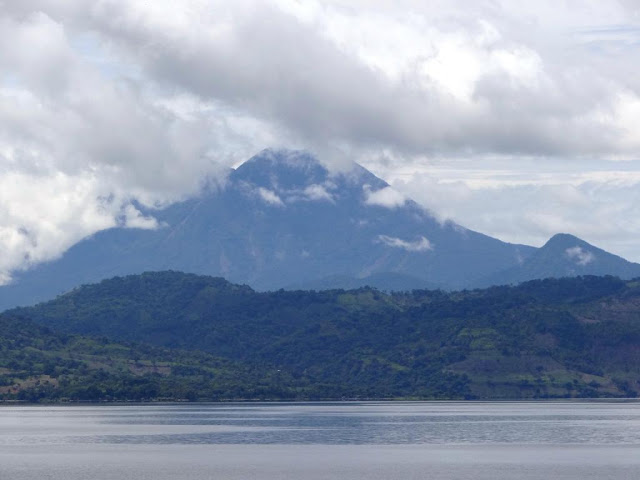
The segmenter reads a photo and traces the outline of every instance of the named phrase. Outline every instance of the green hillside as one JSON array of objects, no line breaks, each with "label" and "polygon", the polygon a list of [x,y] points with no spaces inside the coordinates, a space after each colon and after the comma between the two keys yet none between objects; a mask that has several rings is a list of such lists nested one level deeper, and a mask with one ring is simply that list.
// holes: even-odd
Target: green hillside
[{"label": "green hillside", "polygon": [[[114,343],[106,339],[57,334],[22,318],[2,315],[0,319],[0,401],[133,401],[170,400],[174,401],[290,398],[300,393],[290,388],[283,388],[283,384],[291,385],[295,383],[283,373],[256,367],[251,368],[201,352],[189,352],[137,344]],[[305,392],[303,386],[297,391]]]},{"label": "green hillside", "polygon": [[421,291],[387,294],[372,289],[257,293],[247,287],[230,284],[223,279],[172,272],[159,272],[111,279],[98,284],[85,286],[45,304],[12,312],[63,332],[106,337],[122,341],[144,342],[158,346],[203,351],[234,362],[263,366],[289,379],[281,384],[298,398],[387,397],[422,398],[518,398],[636,396],[640,389],[640,285],[636,282],[624,282],[614,277],[585,277],[531,281],[516,287],[501,287],[461,292]]}]

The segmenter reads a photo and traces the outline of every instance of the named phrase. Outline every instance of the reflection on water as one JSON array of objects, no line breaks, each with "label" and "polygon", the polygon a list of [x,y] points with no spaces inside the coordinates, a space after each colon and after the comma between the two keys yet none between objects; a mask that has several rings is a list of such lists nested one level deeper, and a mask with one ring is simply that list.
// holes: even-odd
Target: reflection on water
[{"label": "reflection on water", "polygon": [[440,479],[589,478],[640,479],[640,402],[467,403],[461,402],[427,402],[413,403],[375,402],[367,403],[242,404],[30,407],[0,407],[0,478],[96,479],[171,479],[175,478],[256,479],[304,478],[309,479],[421,478]]}]

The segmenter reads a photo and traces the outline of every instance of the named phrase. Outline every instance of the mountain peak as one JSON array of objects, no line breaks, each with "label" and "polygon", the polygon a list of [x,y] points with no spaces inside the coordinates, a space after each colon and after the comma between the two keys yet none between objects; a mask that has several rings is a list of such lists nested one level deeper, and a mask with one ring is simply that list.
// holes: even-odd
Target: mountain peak
[{"label": "mountain peak", "polygon": [[592,246],[585,241],[571,234],[565,233],[559,233],[552,236],[542,248],[553,247],[557,247],[568,246],[571,244],[578,244],[583,245]]},{"label": "mountain peak", "polygon": [[174,270],[224,277],[237,283],[246,283],[257,289],[271,289],[304,284],[327,278],[346,278],[359,284],[391,285],[395,288],[435,286],[450,288],[474,286],[488,278],[492,284],[556,276],[613,274],[625,278],[640,276],[640,266],[606,253],[569,234],[555,235],[542,249],[505,243],[451,223],[441,223],[420,206],[396,192],[385,182],[357,163],[344,159],[338,169],[325,165],[309,152],[271,149],[260,152],[231,173],[225,187],[214,194],[177,203],[153,213],[163,227],[154,230],[115,228],[103,231],[72,247],[62,258],[21,275],[14,286],[0,288],[0,306],[39,300],[60,293],[65,289],[110,277],[147,271]]},{"label": "mountain peak", "polygon": [[252,165],[260,165],[264,168],[265,164],[269,164],[273,166],[281,166],[289,168],[303,169],[321,165],[320,161],[313,155],[309,152],[304,150],[278,149],[268,148],[261,151],[243,163],[239,168]]},{"label": "mountain peak", "polygon": [[343,190],[355,187],[361,195],[363,188],[366,184],[375,190],[389,186],[388,184],[360,165],[350,160],[345,160],[342,165],[348,167],[333,171],[328,168],[310,152],[301,150],[273,149],[265,149],[242,164],[232,173],[231,179],[236,182],[266,188],[274,192],[294,192],[304,190],[310,187],[322,186],[324,188]]},{"label": "mountain peak", "polygon": [[566,273],[577,273],[589,270],[593,264],[608,257],[611,261],[615,256],[604,251],[573,235],[564,233],[554,235],[542,248],[540,252],[548,252],[548,254],[556,257],[556,264],[564,263],[566,268],[570,269]]},{"label": "mountain peak", "polygon": [[232,174],[232,179],[238,181],[275,189],[290,189],[303,188],[311,184],[323,183],[328,179],[329,171],[312,155],[307,151],[265,149],[242,164]]},{"label": "mountain peak", "polygon": [[605,251],[573,235],[565,233],[559,233],[550,238],[547,243],[527,258],[521,265],[491,276],[485,284],[494,284],[517,283],[535,279],[552,277],[557,278],[584,275],[614,275],[626,280],[640,275],[640,265],[626,260],[618,256]]}]

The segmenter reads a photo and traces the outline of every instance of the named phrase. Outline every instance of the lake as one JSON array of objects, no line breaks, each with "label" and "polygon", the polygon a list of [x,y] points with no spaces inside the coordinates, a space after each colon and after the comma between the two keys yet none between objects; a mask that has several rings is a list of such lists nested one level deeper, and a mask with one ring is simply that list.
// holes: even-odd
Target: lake
[{"label": "lake", "polygon": [[0,406],[0,479],[101,480],[138,480],[195,479],[233,480],[419,479],[440,480],[463,479],[511,480],[516,479],[640,479],[640,403],[633,401],[605,402],[415,402],[214,404],[66,406]]}]

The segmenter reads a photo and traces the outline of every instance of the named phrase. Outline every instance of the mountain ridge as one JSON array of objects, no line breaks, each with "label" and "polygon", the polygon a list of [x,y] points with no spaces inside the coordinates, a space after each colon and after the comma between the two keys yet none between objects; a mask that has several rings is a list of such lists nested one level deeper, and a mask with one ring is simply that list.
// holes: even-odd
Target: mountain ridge
[{"label": "mountain ridge", "polygon": [[479,290],[452,292],[417,290],[411,292],[387,294],[368,288],[350,290],[261,292],[217,278],[177,272],[152,272],[110,279],[80,288],[39,306],[12,310],[5,315],[27,318],[65,334],[80,334],[117,341],[142,342],[165,348],[203,351],[239,365],[262,365],[287,374],[293,388],[304,378],[303,384],[321,386],[314,391],[325,398],[394,398],[515,398],[619,396],[637,396],[640,392],[640,367],[636,359],[640,337],[640,282],[607,277],[586,276],[573,278],[536,280],[514,287],[504,286]]},{"label": "mountain ridge", "polygon": [[541,247],[517,266],[495,274],[482,281],[479,286],[488,286],[494,284],[515,284],[539,278],[556,278],[586,275],[607,275],[613,272],[621,278],[628,279],[640,276],[640,264],[632,263],[618,256],[605,251],[573,235],[565,233],[560,233],[553,236]]},{"label": "mountain ridge", "polygon": [[[231,171],[223,187],[207,190],[201,195],[158,210],[140,208],[142,215],[154,217],[160,228],[148,230],[117,227],[99,232],[73,246],[59,259],[18,274],[14,283],[0,288],[0,309],[43,301],[79,285],[111,277],[148,271],[173,270],[225,277],[235,283],[246,283],[259,290],[273,290],[281,288],[324,288],[368,285],[382,289],[439,288],[450,290],[516,281],[529,257],[540,250],[530,246],[511,244],[465,228],[452,222],[441,222],[430,212],[391,188],[386,182],[356,163],[336,171],[330,170],[309,153],[283,150],[265,150]],[[619,274],[615,264],[602,274]],[[636,271],[634,267],[623,269],[624,276]]]}]

